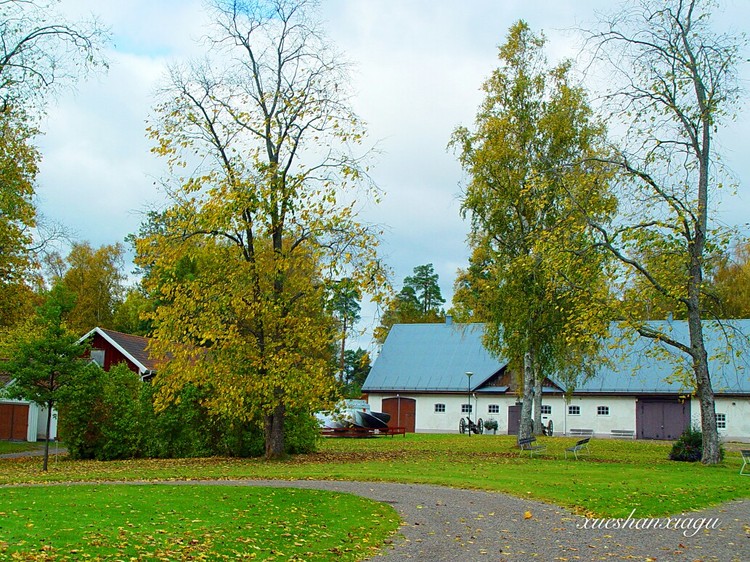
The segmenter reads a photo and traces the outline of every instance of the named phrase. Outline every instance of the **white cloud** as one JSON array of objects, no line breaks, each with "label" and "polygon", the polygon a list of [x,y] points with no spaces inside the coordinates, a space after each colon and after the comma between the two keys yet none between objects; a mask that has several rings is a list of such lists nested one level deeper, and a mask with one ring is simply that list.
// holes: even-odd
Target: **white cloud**
[{"label": "white cloud", "polygon": [[[330,36],[353,65],[354,108],[369,123],[370,137],[378,141],[381,151],[371,175],[386,194],[381,206],[366,206],[365,220],[386,224],[385,256],[395,271],[397,289],[414,266],[432,262],[440,276],[442,292],[450,300],[455,270],[467,262],[465,239],[468,227],[459,214],[462,173],[454,155],[446,149],[453,130],[459,125],[471,126],[482,95],[481,86],[497,63],[497,46],[503,42],[510,24],[522,17],[536,30],[544,30],[549,40],[550,59],[576,55],[576,39],[564,30],[594,18],[593,8],[602,6],[597,1],[558,0],[516,1],[476,0],[464,3],[452,0],[322,0],[322,9]],[[92,244],[115,243],[137,229],[145,202],[161,200],[153,181],[163,172],[163,164],[150,155],[144,127],[154,101],[152,94],[169,63],[202,52],[195,40],[208,30],[200,0],[163,0],[66,0],[64,7],[71,15],[95,12],[113,29],[110,73],[81,83],[76,94],[66,94],[50,109],[41,141],[44,157],[39,191],[43,213],[66,223]],[[750,169],[742,146],[750,126],[743,113],[724,141],[730,165],[740,178],[746,178]],[[740,186],[740,197],[724,205],[727,222],[745,222],[749,203],[745,188]],[[737,22],[750,20],[750,1],[726,0],[726,12]]]}]

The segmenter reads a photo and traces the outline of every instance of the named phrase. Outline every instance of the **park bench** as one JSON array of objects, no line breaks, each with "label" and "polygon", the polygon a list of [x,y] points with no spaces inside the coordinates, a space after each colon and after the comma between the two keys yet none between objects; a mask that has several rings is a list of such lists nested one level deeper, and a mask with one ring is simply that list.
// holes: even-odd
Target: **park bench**
[{"label": "park bench", "polygon": [[743,464],[741,468],[740,473],[742,475],[746,475],[750,476],[750,470],[747,472],[745,472],[745,467],[749,465],[750,465],[750,450],[741,450],[742,460],[743,458]]},{"label": "park bench", "polygon": [[628,438],[635,439],[635,430],[630,430],[614,429],[610,431],[613,438]]},{"label": "park bench", "polygon": [[568,430],[568,435],[573,436],[583,436],[592,437],[593,435],[593,430],[591,429],[574,429],[576,428]]},{"label": "park bench", "polygon": [[589,437],[584,439],[580,440],[574,445],[565,449],[565,457],[567,460],[567,455],[569,452],[573,454],[577,461],[579,454],[583,454],[584,450],[588,455],[590,452],[588,445],[591,438]]},{"label": "park bench", "polygon": [[405,438],[406,432],[405,427],[389,427],[387,428],[378,430],[380,434],[393,436],[398,435],[403,435]]},{"label": "park bench", "polygon": [[546,450],[546,445],[538,444],[537,443],[536,437],[532,436],[531,437],[520,439],[518,439],[518,446],[522,451],[528,451],[531,457],[533,457],[534,453],[538,453]]}]

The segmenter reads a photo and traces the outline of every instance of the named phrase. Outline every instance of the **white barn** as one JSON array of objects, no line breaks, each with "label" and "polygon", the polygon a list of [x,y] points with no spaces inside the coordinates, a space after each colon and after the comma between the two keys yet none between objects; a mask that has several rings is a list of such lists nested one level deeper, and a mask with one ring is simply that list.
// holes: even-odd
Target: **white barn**
[{"label": "white barn", "polygon": [[[471,418],[493,419],[498,422],[498,433],[517,433],[520,414],[516,379],[508,368],[508,363],[489,354],[482,344],[484,324],[456,324],[448,318],[445,324],[401,324],[393,326],[363,387],[372,408],[392,414],[390,425],[404,427],[411,432],[458,432],[459,420],[471,411]],[[595,375],[566,396],[565,391],[551,376],[544,384],[541,416],[546,426],[552,420],[555,434],[591,433],[597,436],[631,436],[643,439],[676,439],[689,424],[700,425],[700,409],[691,389],[673,375],[678,365],[652,354],[660,344],[644,338],[629,341],[617,337],[618,329],[613,325],[613,340],[604,344],[610,360],[598,368]],[[750,349],[745,348],[746,337],[739,334],[750,334],[750,320],[732,321],[731,353],[721,359],[718,350],[727,344],[725,333],[706,321],[705,330],[711,358],[710,370],[716,397],[716,416],[721,437],[726,440],[750,441]],[[673,321],[661,324],[678,338],[684,338],[687,328],[686,322]]]}]

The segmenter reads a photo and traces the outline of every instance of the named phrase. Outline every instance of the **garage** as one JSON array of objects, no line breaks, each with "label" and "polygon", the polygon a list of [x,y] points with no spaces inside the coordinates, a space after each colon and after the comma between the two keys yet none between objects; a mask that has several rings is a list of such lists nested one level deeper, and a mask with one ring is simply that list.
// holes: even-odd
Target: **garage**
[{"label": "garage", "polygon": [[5,403],[0,405],[0,440],[14,440],[25,441],[27,437],[29,413],[29,404],[11,404]]}]

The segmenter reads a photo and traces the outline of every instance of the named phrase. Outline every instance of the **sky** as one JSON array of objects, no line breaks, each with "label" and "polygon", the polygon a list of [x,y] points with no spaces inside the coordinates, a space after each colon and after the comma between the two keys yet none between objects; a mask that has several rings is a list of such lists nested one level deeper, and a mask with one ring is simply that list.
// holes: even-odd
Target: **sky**
[{"label": "sky", "polygon": [[[433,263],[448,308],[457,269],[466,267],[468,223],[460,217],[461,192],[466,180],[454,153],[447,148],[452,133],[460,124],[471,127],[482,96],[481,85],[497,65],[497,50],[514,21],[525,19],[535,31],[543,31],[548,38],[548,56],[551,61],[579,55],[576,27],[594,23],[595,11],[615,4],[586,0],[321,0],[320,11],[329,38],[352,64],[353,108],[368,125],[369,141],[378,147],[370,174],[383,193],[382,203],[364,206],[362,220],[384,226],[383,259],[394,270],[393,284],[397,291],[415,266]],[[166,171],[165,163],[151,154],[145,129],[168,65],[199,56],[203,49],[199,40],[208,27],[201,0],[62,0],[59,8],[70,20],[95,14],[113,35],[105,51],[110,66],[108,72],[79,80],[74,89],[62,93],[48,108],[39,142],[43,157],[37,190],[39,211],[47,218],[67,226],[77,240],[90,242],[94,247],[119,242],[138,229],[146,210],[164,200],[156,184]],[[721,150],[740,185],[736,196],[722,200],[719,215],[728,224],[746,223],[750,214],[750,161],[745,155],[750,129],[747,105],[734,123],[719,135]],[[716,21],[730,26],[750,22],[750,0],[723,0]],[[369,334],[377,322],[376,308],[364,302],[360,327],[367,333],[358,340],[363,347],[370,347]],[[743,68],[743,87],[750,86],[750,70]]]}]

